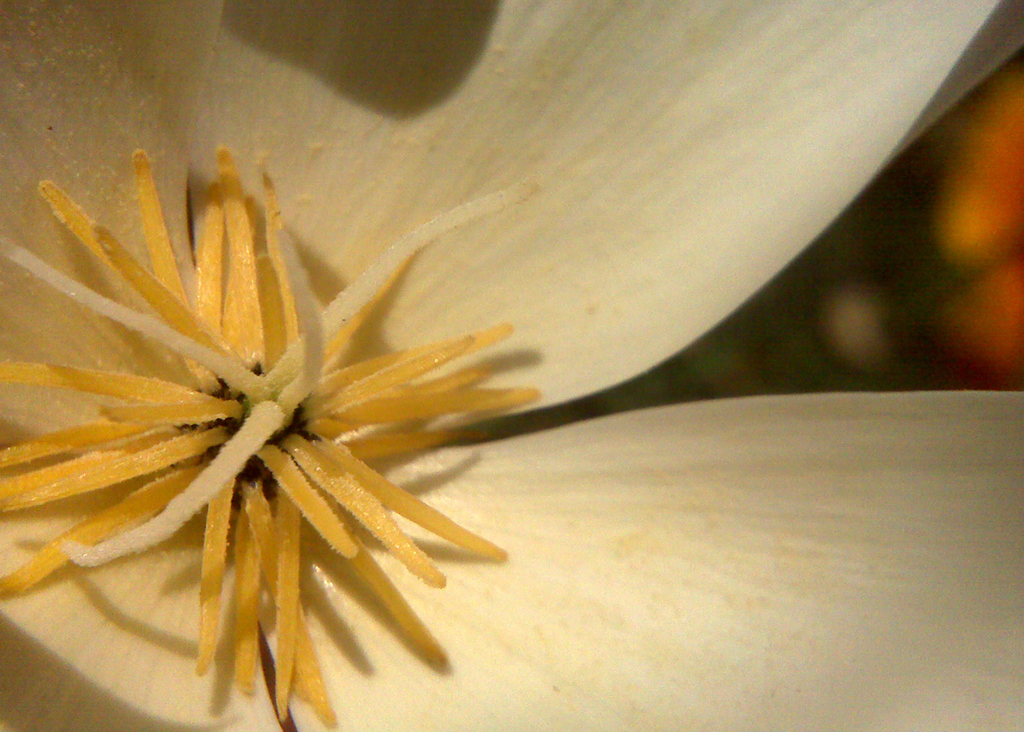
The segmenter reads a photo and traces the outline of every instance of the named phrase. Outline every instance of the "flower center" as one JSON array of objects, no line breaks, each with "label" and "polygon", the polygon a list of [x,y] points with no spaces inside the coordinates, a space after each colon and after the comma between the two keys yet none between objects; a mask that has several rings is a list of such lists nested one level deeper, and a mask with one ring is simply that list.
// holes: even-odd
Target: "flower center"
[{"label": "flower center", "polygon": [[275,704],[283,721],[295,696],[307,702],[327,724],[335,721],[308,632],[300,598],[302,524],[312,528],[355,571],[426,660],[443,665],[444,652],[372,556],[386,550],[429,586],[444,587],[446,577],[395,520],[397,515],[468,551],[500,561],[505,551],[462,527],[372,469],[371,460],[441,444],[459,433],[430,426],[433,421],[516,407],[538,397],[534,389],[493,389],[480,386],[490,373],[477,365],[453,370],[451,363],[507,338],[513,329],[506,325],[357,362],[349,354],[351,338],[415,252],[445,230],[507,206],[531,192],[526,186],[485,197],[442,215],[401,239],[322,312],[284,235],[273,184],[264,176],[265,230],[257,236],[231,155],[223,148],[217,151],[219,177],[208,192],[206,211],[194,255],[194,277],[182,277],[167,233],[146,155],[138,150],[133,158],[151,272],[50,181],[39,188],[57,218],[148,305],[152,314],[139,312],[75,282],[26,251],[17,248],[7,257],[68,297],[172,349],[183,357],[190,379],[182,384],[139,375],[48,364],[0,362],[0,381],[112,396],[119,403],[102,407],[103,419],[0,450],[0,467],[17,466],[19,471],[0,480],[0,512],[21,510],[132,481],[141,487],[55,538],[20,567],[0,579],[0,594],[26,591],[68,562],[91,567],[158,545],[198,513],[203,515],[198,674],[209,668],[217,641],[221,592],[230,553],[235,572],[235,683],[251,692],[259,659],[261,595],[273,605]]}]

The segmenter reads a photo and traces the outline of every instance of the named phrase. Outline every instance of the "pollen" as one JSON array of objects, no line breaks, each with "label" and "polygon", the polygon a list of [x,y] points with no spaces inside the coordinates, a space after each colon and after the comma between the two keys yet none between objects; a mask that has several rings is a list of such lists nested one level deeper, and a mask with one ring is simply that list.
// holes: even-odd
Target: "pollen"
[{"label": "pollen", "polygon": [[[167,230],[147,154],[136,150],[133,163],[149,266],[142,263],[54,183],[43,180],[38,190],[56,218],[147,307],[146,313],[94,291],[20,248],[5,256],[67,297],[177,352],[185,365],[183,384],[133,373],[99,371],[58,364],[0,362],[0,382],[106,396],[97,420],[0,449],[0,516],[131,482],[139,487],[46,543],[24,565],[0,578],[0,595],[27,592],[56,571],[100,565],[160,544],[196,515],[204,522],[199,586],[198,675],[208,671],[220,638],[221,596],[229,563],[234,566],[234,680],[242,692],[253,692],[260,655],[260,635],[274,631],[274,704],[283,722],[294,696],[309,704],[327,725],[336,721],[308,629],[300,591],[303,531],[313,530],[352,568],[425,659],[443,664],[445,652],[373,556],[385,550],[427,585],[443,589],[446,577],[395,518],[408,521],[469,552],[500,562],[506,553],[395,484],[374,468],[373,461],[446,443],[461,433],[437,424],[524,405],[539,397],[534,388],[485,388],[490,372],[479,365],[459,368],[451,363],[509,338],[513,328],[507,324],[353,363],[351,340],[415,253],[442,233],[516,203],[531,193],[529,185],[502,191],[452,209],[404,236],[322,310],[284,230],[273,182],[262,177],[263,224],[259,228],[229,150],[217,150],[217,179],[209,188],[191,263],[180,265]],[[273,628],[262,628],[261,605],[273,609]]]}]

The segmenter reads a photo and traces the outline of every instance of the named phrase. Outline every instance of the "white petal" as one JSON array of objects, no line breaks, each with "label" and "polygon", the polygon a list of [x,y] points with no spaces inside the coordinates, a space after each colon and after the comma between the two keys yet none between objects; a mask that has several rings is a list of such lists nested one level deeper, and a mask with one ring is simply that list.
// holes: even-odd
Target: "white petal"
[{"label": "white petal", "polygon": [[0,79],[6,91],[0,137],[6,172],[0,184],[0,218],[5,236],[45,254],[64,246],[36,189],[39,179],[53,179],[114,234],[140,233],[130,154],[137,148],[145,148],[154,160],[158,185],[177,244],[184,245],[184,187],[187,162],[185,151],[196,106],[201,75],[216,33],[219,3],[201,0],[167,5],[156,3],[108,3],[58,7],[42,2],[20,2],[6,8],[1,29],[5,60]]},{"label": "white petal", "polygon": [[933,123],[960,99],[962,95],[992,73],[1024,44],[1024,25],[1019,22],[1024,6],[1023,0],[1001,0],[986,23],[980,29],[929,105],[922,113],[908,136],[907,143]]},{"label": "white petal", "polygon": [[[0,43],[4,60],[0,67],[0,88],[5,89],[0,125],[0,156],[5,164],[0,186],[0,247],[23,246],[74,276],[94,281],[102,268],[53,218],[36,190],[40,179],[51,179],[135,252],[144,252],[130,155],[137,148],[145,148],[152,156],[165,216],[180,256],[187,252],[184,191],[187,169],[185,147],[194,113],[200,76],[217,29],[219,3],[193,0],[180,3],[115,3],[63,4],[24,2],[6,4],[0,23]],[[0,358],[70,361],[83,365],[129,369],[139,361],[119,329],[52,294],[4,260],[0,266]],[[47,402],[14,396],[5,388],[0,396],[4,418],[21,426],[52,425]],[[76,410],[58,397],[58,403],[73,415]]]},{"label": "white petal", "polygon": [[[419,257],[392,305],[380,340],[405,345],[509,320],[520,330],[508,347],[534,353],[511,378],[539,386],[549,402],[565,399],[626,378],[672,354],[735,308],[823,228],[864,184],[904,136],[995,3],[981,0],[928,4],[899,0],[876,2],[721,2],[699,7],[678,3],[521,2],[495,5],[493,19],[486,13],[351,17],[345,5],[315,17],[274,4],[237,3],[231,7],[204,104],[218,112],[199,119],[195,149],[201,161],[221,141],[267,166],[281,185],[284,218],[324,275],[324,262],[348,281],[391,241],[420,222],[468,200],[523,180],[539,183],[538,195],[504,214],[446,237]],[[447,56],[437,38],[459,38]]]},{"label": "white petal", "polygon": [[[187,537],[172,541],[153,552],[86,573],[79,570],[61,573],[38,589],[23,596],[4,597],[0,606],[0,641],[4,650],[0,668],[0,730],[103,732],[110,730],[168,731],[189,729],[266,730],[274,715],[267,705],[233,691],[231,656],[222,652],[215,667],[204,678],[195,675],[198,610],[197,588],[202,537],[196,525]],[[48,538],[57,523],[66,521],[66,510],[57,521],[39,515],[5,515],[0,527],[4,571],[28,555],[20,541]]]},{"label": "white petal", "polygon": [[[481,447],[478,462],[464,449],[419,465],[426,500],[510,551],[506,565],[457,559],[458,552],[438,552],[449,580],[446,590],[428,590],[397,569],[393,576],[450,654],[452,672],[438,673],[417,660],[337,583],[329,632],[317,631],[319,655],[339,713],[339,728],[367,730],[786,730],[1004,730],[1024,728],[1024,583],[1023,400],[1020,395],[953,394],[774,398],[716,402],[629,414]],[[303,729],[318,729],[301,709]],[[428,473],[445,468],[439,481]]]}]

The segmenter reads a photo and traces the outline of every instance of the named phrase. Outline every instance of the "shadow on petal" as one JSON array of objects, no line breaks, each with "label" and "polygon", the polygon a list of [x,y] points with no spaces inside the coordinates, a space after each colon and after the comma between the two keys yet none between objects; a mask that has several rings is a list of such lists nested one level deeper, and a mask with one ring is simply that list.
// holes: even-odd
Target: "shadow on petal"
[{"label": "shadow on petal", "polygon": [[72,580],[84,594],[89,605],[109,622],[128,633],[178,656],[186,658],[195,658],[198,654],[198,646],[195,641],[165,631],[138,618],[131,616],[110,599],[102,590],[84,576],[73,576]]},{"label": "shadow on petal", "polygon": [[400,118],[416,115],[446,99],[470,73],[484,48],[497,12],[497,0],[465,4],[420,0],[379,0],[369,3],[350,0],[303,0],[299,2],[263,0],[257,3],[229,2],[225,10],[225,25],[236,36],[259,49],[314,74],[348,98],[379,113]]},{"label": "shadow on petal", "polygon": [[42,732],[72,729],[81,732],[172,732],[189,730],[216,729],[208,725],[185,725],[159,720],[136,709],[86,679],[58,656],[42,647],[0,615],[0,646],[3,650],[3,661],[0,665],[0,728],[19,732]]}]

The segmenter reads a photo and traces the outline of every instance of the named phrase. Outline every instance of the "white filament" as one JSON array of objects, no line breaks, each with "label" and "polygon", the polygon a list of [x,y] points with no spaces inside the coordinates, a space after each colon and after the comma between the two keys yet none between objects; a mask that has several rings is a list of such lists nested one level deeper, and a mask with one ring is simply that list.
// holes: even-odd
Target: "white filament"
[{"label": "white filament", "polygon": [[154,317],[136,311],[107,298],[63,274],[21,247],[13,247],[11,251],[3,253],[8,259],[66,296],[100,314],[156,340],[182,356],[194,360],[211,370],[231,387],[248,395],[259,393],[262,386],[262,378],[253,373],[238,360],[207,347],[180,333]]},{"label": "white filament", "polygon": [[438,237],[470,222],[505,209],[527,198],[537,190],[536,184],[524,183],[470,201],[439,215],[399,238],[328,305],[324,315],[325,332],[329,338],[370,299],[383,285],[388,278],[404,261]]},{"label": "white filament", "polygon": [[123,556],[145,550],[169,538],[194,515],[205,506],[227,485],[235,479],[246,463],[285,422],[285,415],[275,402],[262,402],[254,408],[237,433],[222,446],[218,454],[185,490],[170,501],[164,510],[148,521],[109,540],[90,546],[74,541],[66,541],[61,544],[61,551],[73,562],[81,566],[97,566]]},{"label": "white filament", "polygon": [[[378,292],[390,276],[410,257],[438,237],[461,226],[490,214],[498,212],[526,199],[537,190],[537,184],[523,183],[471,201],[441,214],[401,237],[384,252],[328,305],[323,315],[322,326],[325,337],[330,338]],[[278,390],[295,378],[301,357],[299,343],[292,343],[268,375],[271,390]]]}]

